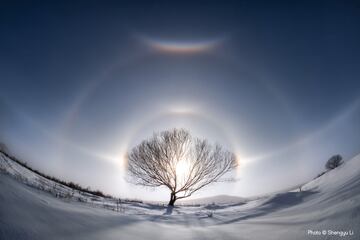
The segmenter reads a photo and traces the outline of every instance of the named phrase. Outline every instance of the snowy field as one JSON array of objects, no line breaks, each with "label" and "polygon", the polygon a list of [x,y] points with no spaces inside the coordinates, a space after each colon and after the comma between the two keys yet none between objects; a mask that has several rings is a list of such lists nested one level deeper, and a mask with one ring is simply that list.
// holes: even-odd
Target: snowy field
[{"label": "snowy field", "polygon": [[256,199],[240,199],[232,198],[227,204],[223,197],[215,197],[197,204],[189,202],[168,210],[163,204],[146,203],[98,197],[87,193],[76,191],[42,177],[27,169],[0,153],[0,239],[115,239],[119,240],[142,239],[154,240],[161,239],[183,240],[190,239],[200,240],[205,239],[272,239],[276,240],[307,239],[360,239],[360,155],[346,162],[341,166],[304,185],[301,192],[297,189],[287,192],[267,196]]}]

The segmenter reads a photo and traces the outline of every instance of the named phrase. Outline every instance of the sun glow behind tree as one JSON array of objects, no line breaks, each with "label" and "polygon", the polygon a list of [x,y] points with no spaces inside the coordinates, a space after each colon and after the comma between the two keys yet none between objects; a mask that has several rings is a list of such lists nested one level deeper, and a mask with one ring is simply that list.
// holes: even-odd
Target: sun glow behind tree
[{"label": "sun glow behind tree", "polygon": [[151,187],[155,187],[166,186],[170,191],[170,197],[169,206],[173,206],[176,200],[189,197],[195,192],[210,184],[218,181],[222,176],[236,168],[238,163],[235,154],[225,150],[219,145],[211,145],[205,140],[192,137],[189,132],[183,129],[171,129],[173,130],[164,131],[160,133],[155,133],[153,137],[144,141],[130,151],[128,155],[128,171],[130,178],[130,182],[139,185]]}]

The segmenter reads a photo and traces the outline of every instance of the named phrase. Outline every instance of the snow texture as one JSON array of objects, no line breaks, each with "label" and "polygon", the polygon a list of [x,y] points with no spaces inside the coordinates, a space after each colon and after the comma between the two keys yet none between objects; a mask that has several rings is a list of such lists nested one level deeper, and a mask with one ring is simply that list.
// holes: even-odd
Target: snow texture
[{"label": "snow texture", "polygon": [[247,199],[233,197],[227,202],[228,196],[219,196],[196,202],[184,202],[173,208],[168,208],[162,204],[149,203],[98,197],[90,194],[77,191],[42,177],[18,164],[0,152],[0,239],[89,239],[146,239],[150,240],[167,239],[180,240],[193,239],[199,240],[206,239],[272,239],[276,240],[287,239],[360,239],[360,154],[339,167],[304,185],[301,192],[297,189],[291,191],[260,197],[256,199]]}]

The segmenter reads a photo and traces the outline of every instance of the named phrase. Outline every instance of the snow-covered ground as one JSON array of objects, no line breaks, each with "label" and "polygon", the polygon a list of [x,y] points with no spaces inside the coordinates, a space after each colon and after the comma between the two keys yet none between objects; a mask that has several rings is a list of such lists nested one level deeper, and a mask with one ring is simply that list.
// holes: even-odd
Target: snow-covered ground
[{"label": "snow-covered ground", "polygon": [[176,207],[171,211],[161,204],[157,204],[123,201],[118,205],[116,199],[98,197],[90,194],[76,191],[42,177],[18,164],[0,152],[0,212],[0,239],[144,239],[171,239],[175,240],[194,239],[272,239],[276,240],[289,239],[360,239],[360,155],[348,161],[343,165],[304,185],[301,192],[297,190],[266,196],[253,200],[231,198],[232,202],[227,204],[223,201],[225,197],[216,197],[208,199],[208,203],[204,200],[195,204],[189,202]]}]

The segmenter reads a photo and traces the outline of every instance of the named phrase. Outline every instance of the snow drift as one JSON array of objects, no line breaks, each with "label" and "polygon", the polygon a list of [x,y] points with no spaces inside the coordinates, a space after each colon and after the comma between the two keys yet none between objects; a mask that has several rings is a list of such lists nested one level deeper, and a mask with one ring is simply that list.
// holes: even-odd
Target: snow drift
[{"label": "snow drift", "polygon": [[20,165],[4,154],[0,152],[0,231],[0,239],[175,239],[287,239],[360,239],[360,160],[360,155],[346,162],[341,166],[304,185],[301,192],[297,190],[275,194],[252,200],[236,199],[230,204],[225,204],[220,197],[211,198],[210,202],[203,201],[194,205],[177,206],[170,211],[164,205],[127,201],[119,202],[115,199],[99,197],[63,186],[39,175]]}]

